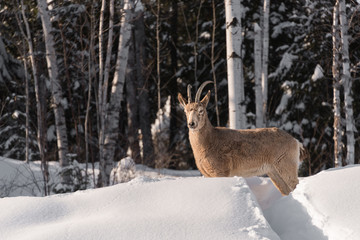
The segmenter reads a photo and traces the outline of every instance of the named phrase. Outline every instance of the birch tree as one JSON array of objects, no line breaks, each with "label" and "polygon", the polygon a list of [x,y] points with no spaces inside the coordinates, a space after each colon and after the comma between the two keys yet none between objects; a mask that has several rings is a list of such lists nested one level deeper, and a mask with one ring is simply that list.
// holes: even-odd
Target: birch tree
[{"label": "birch tree", "polygon": [[125,0],[123,11],[121,15],[119,42],[117,54],[117,58],[115,68],[115,72],[112,84],[110,99],[106,113],[107,115],[105,121],[106,125],[104,139],[104,159],[100,159],[100,171],[101,175],[99,180],[101,185],[105,186],[109,185],[110,179],[110,174],[113,167],[114,157],[116,146],[116,141],[118,136],[119,124],[119,115],[121,107],[121,102],[123,99],[123,90],[125,82],[125,78],[129,49],[129,42],[131,38],[131,25],[133,6],[133,0]]},{"label": "birch tree", "polygon": [[113,41],[113,30],[114,22],[113,24],[114,12],[114,0],[111,0],[109,4],[109,13],[110,11],[109,21],[108,40],[107,44],[105,62],[103,57],[104,25],[104,13],[106,6],[106,2],[107,1],[103,0],[101,7],[99,27],[99,73],[98,96],[98,111],[99,145],[99,150],[100,162],[104,160],[104,151],[105,131],[106,125],[105,127],[107,96],[109,82],[110,62],[112,53]]},{"label": "birch tree", "polygon": [[270,4],[270,0],[264,0],[263,12],[262,21],[263,40],[262,49],[262,59],[261,78],[262,92],[263,104],[263,108],[262,112],[263,116],[263,126],[265,125],[266,126],[267,119],[266,118],[267,112],[268,90],[268,68],[269,40],[269,24]]},{"label": "birch tree", "polygon": [[246,111],[244,89],[243,66],[242,59],[242,35],[241,18],[242,8],[241,1],[231,0],[225,0],[226,24],[226,53],[227,67],[228,87],[229,109],[229,122],[230,128],[235,129],[240,129],[245,128],[246,119],[245,115]]},{"label": "birch tree", "polygon": [[340,89],[341,85],[340,80],[339,57],[339,48],[340,42],[338,16],[339,18],[339,7],[338,3],[336,3],[333,10],[333,20],[332,33],[333,55],[332,71],[333,77],[333,100],[334,118],[334,122],[333,126],[334,130],[334,137],[333,135],[334,143],[334,164],[336,168],[342,166],[342,151],[341,130],[342,132],[341,125],[341,116],[340,111],[341,113],[340,98]]},{"label": "birch tree", "polygon": [[[56,60],[56,55],[54,45],[54,40],[52,34],[51,35],[52,29],[49,13],[47,9],[47,4],[46,0],[37,0],[38,8],[41,18],[44,35],[46,50],[46,59],[48,70],[49,77],[50,81],[50,87],[52,95],[52,106],[54,110],[55,122],[56,127],[57,141],[58,153],[60,165],[63,169],[69,165],[69,161],[67,157],[68,149],[68,144],[64,111],[64,108],[62,104],[62,90],[61,83],[58,76],[58,68]],[[66,184],[70,184],[71,182],[70,176],[66,174],[62,174],[62,183]]]},{"label": "birch tree", "polygon": [[261,29],[257,23],[255,23],[254,26],[254,61],[255,83],[255,87],[256,119],[256,127],[259,128],[263,127],[264,123],[263,112],[263,105],[262,80],[261,82],[262,74],[262,52]]},{"label": "birch tree", "polygon": [[355,143],[354,134],[355,128],[354,123],[353,110],[352,101],[353,103],[352,92],[352,81],[350,73],[349,45],[348,24],[346,12],[345,0],[338,0],[339,8],[340,27],[341,43],[342,67],[342,71],[341,80],[344,85],[344,99],[345,105],[346,127],[347,146],[346,164],[354,164],[355,152]]}]

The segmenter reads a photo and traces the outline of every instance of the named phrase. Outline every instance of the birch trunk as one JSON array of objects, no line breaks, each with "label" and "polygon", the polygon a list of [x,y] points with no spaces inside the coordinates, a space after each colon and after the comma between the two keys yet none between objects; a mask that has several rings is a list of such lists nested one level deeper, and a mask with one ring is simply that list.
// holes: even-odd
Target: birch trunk
[{"label": "birch trunk", "polygon": [[341,117],[340,110],[341,112],[340,99],[340,89],[341,85],[340,82],[339,53],[340,40],[339,37],[339,25],[338,21],[339,13],[339,7],[337,2],[334,7],[333,14],[332,38],[333,46],[333,61],[332,65],[333,83],[333,97],[334,119],[334,137],[333,135],[334,143],[334,163],[335,167],[342,167],[342,152],[341,131],[342,131],[341,126]]},{"label": "birch trunk", "polygon": [[241,49],[242,43],[242,34],[241,19],[242,7],[240,1],[232,0],[225,0],[226,22],[226,42],[227,64],[228,87],[229,109],[229,127],[233,129],[240,129],[245,128],[246,118],[245,113],[246,111],[244,91],[244,85],[242,57]]},{"label": "birch trunk", "polygon": [[[60,166],[63,168],[69,166],[69,160],[67,159],[68,147],[68,142],[67,138],[66,125],[63,106],[61,102],[62,100],[62,90],[60,81],[58,77],[58,68],[56,60],[56,55],[54,47],[54,40],[52,34],[51,35],[52,29],[49,13],[48,14],[46,0],[38,0],[38,7],[42,23],[44,35],[46,50],[46,59],[47,63],[51,89],[52,95],[52,106],[54,110],[55,121],[57,138],[57,143]],[[66,184],[70,184],[71,182],[70,176],[66,175],[62,175],[62,183]]]},{"label": "birch trunk", "polygon": [[342,64],[343,69],[341,79],[344,85],[344,100],[345,104],[346,126],[347,147],[347,151],[346,160],[347,164],[355,164],[355,143],[354,134],[355,128],[354,123],[353,110],[352,101],[353,103],[352,92],[352,81],[350,73],[349,45],[348,27],[348,23],[347,19],[346,12],[345,0],[339,0],[339,10],[340,24],[341,42]]},{"label": "birch trunk", "polygon": [[105,135],[104,139],[104,159],[100,162],[101,182],[102,186],[107,186],[110,182],[110,175],[113,165],[117,139],[119,130],[119,117],[121,106],[121,102],[123,99],[123,90],[125,82],[125,76],[128,59],[129,43],[131,36],[131,25],[133,6],[133,0],[124,0],[124,7],[121,19],[120,27],[121,27],[119,39],[119,43],[114,77],[112,85],[110,100],[107,111]]},{"label": "birch trunk", "polygon": [[106,5],[105,1],[102,2],[100,17],[99,30],[99,85],[98,94],[99,104],[98,102],[99,108],[99,123],[100,121],[99,137],[100,161],[102,161],[104,157],[104,143],[105,139],[104,132],[106,127],[105,125],[106,109],[108,90],[109,80],[110,64],[112,52],[113,40],[113,29],[114,25],[113,21],[114,17],[114,0],[110,0],[109,9],[110,14],[109,19],[108,39],[106,53],[105,62],[103,62],[103,57],[102,49],[102,45],[104,40],[103,33],[103,29],[104,13]]},{"label": "birch trunk", "polygon": [[256,126],[257,128],[261,128],[264,126],[263,109],[262,82],[261,79],[262,74],[262,48],[261,33],[261,29],[257,23],[255,23],[254,28],[254,61],[255,83],[255,88],[256,116]]},{"label": "birch trunk", "polygon": [[262,57],[262,63],[261,82],[262,86],[263,108],[263,119],[264,125],[262,126],[267,126],[267,112],[268,90],[268,65],[269,43],[269,24],[270,4],[270,0],[264,0],[263,14],[262,23],[263,36]]},{"label": "birch trunk", "polygon": [[106,5],[106,0],[102,0],[101,8],[100,12],[99,29],[99,38],[98,36],[99,44],[99,79],[98,94],[99,100],[98,98],[99,103],[98,104],[99,112],[101,112],[102,102],[103,97],[102,96],[102,91],[104,67],[103,53],[104,29],[104,13]]},{"label": "birch trunk", "polygon": [[[154,151],[151,132],[150,112],[149,111],[150,107],[149,98],[149,91],[147,85],[147,81],[145,81],[145,72],[146,67],[145,63],[146,59],[145,46],[145,37],[144,20],[143,11],[137,11],[134,24],[135,24],[135,38],[136,68],[136,75],[139,92],[138,91],[139,101],[139,118],[142,137],[143,147],[143,164],[150,166],[154,166]],[[137,4],[141,4],[140,0]]]}]

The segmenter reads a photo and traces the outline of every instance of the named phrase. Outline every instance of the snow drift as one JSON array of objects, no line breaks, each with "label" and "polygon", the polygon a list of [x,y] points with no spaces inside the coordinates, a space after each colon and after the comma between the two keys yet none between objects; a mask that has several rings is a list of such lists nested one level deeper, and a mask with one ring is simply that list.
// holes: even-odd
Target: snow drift
[{"label": "snow drift", "polygon": [[[0,199],[0,239],[10,240],[27,239],[246,239],[321,240],[326,239],[337,240],[360,240],[360,165],[324,171],[314,176],[301,179],[295,191],[288,196],[282,197],[268,178],[210,178],[194,177],[195,172],[175,172],[178,176],[184,174],[190,177],[185,178],[160,175],[149,168],[140,171],[148,176],[139,176],[130,182],[116,185],[107,188],[79,191],[75,193],[42,197],[9,197]],[[9,176],[14,162],[8,158],[5,162],[8,168],[1,167],[4,159],[0,159],[0,180],[5,176]]]},{"label": "snow drift", "polygon": [[351,166],[343,168],[327,170],[313,176],[301,180],[295,191],[288,197],[282,198],[275,202],[270,209],[265,210],[265,215],[272,227],[282,239],[296,240],[331,239],[347,240],[354,239],[360,239],[360,166]]},{"label": "snow drift", "polygon": [[240,178],[222,178],[216,179],[194,178],[188,178],[153,180],[146,178],[138,178],[130,182],[101,189],[82,191],[71,194],[50,196],[41,198],[31,197],[5,198],[0,200],[0,231],[3,239],[123,239],[279,239],[271,229],[264,217],[260,208],[244,179]]}]

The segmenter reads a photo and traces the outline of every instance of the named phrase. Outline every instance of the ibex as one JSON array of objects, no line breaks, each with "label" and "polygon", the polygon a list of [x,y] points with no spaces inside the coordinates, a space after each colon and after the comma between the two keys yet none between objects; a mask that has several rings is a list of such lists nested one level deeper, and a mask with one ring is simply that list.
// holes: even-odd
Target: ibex
[{"label": "ibex", "polygon": [[203,87],[212,81],[207,81],[200,86],[195,97],[195,103],[191,99],[191,86],[188,84],[188,101],[186,102],[182,95],[178,93],[178,100],[184,109],[186,116],[190,142],[198,169],[206,177],[224,177],[239,176],[246,177],[257,176],[267,174],[278,189],[283,195],[287,195],[294,190],[298,182],[298,170],[299,162],[303,160],[306,156],[306,152],[301,143],[284,131],[277,128],[265,128],[236,130],[219,127],[213,127],[208,118],[206,108],[210,98],[210,90],[200,102],[200,97]]}]

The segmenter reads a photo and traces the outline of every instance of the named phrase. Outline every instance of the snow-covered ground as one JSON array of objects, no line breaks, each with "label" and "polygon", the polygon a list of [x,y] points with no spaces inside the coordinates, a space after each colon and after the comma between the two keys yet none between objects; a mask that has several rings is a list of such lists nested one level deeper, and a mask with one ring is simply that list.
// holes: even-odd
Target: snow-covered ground
[{"label": "snow-covered ground", "polygon": [[[18,161],[0,158],[0,185],[13,180],[12,188],[0,188],[2,196],[7,195],[2,191],[6,189],[9,196],[24,195],[29,196],[7,197],[0,199],[0,239],[163,239],[299,239],[317,239],[360,239],[360,165],[324,171],[316,175],[302,179],[293,193],[285,197],[281,196],[268,178],[255,178],[244,179],[240,177],[228,178],[201,178],[196,171],[185,172],[162,170],[153,170],[138,165],[137,177],[130,182],[99,189],[94,189],[67,194],[44,197],[28,197],[37,193],[37,187],[32,184],[25,185],[24,179],[33,179],[37,177],[38,164],[27,166]],[[14,191],[18,185],[34,187],[32,191]],[[55,171],[56,165],[50,168]]]}]

